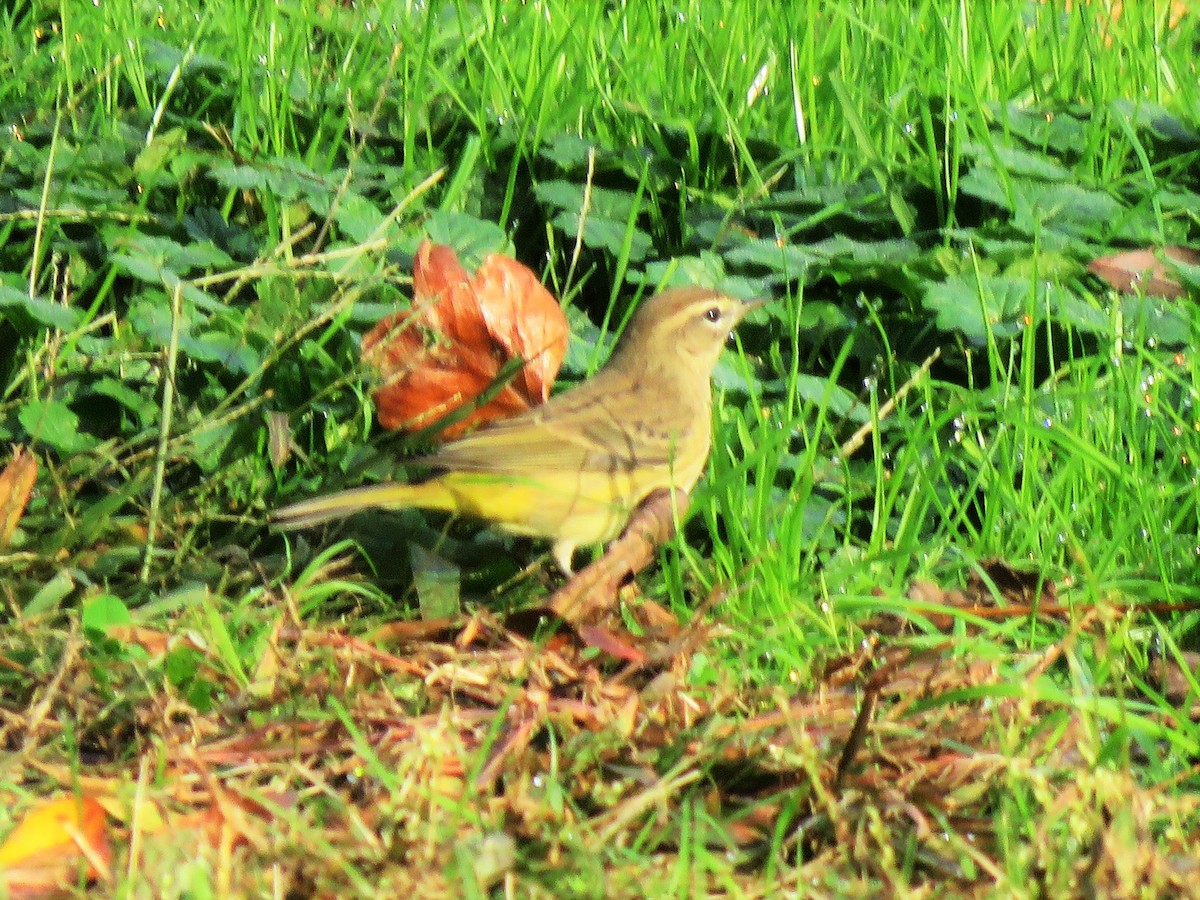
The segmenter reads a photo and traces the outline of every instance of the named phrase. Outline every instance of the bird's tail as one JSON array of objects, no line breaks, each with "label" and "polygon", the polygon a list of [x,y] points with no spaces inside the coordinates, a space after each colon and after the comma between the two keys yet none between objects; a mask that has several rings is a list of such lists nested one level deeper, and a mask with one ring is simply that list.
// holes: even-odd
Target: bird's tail
[{"label": "bird's tail", "polygon": [[368,508],[393,509],[418,508],[449,511],[455,510],[455,497],[436,480],[420,483],[385,483],[358,487],[288,505],[274,511],[271,517],[271,526],[283,530],[298,529],[349,516]]}]

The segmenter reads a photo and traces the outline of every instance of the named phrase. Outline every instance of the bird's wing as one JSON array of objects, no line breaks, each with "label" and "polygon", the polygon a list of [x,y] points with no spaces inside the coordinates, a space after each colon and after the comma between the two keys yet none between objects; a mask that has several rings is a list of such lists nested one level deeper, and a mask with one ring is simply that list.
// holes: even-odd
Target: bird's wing
[{"label": "bird's wing", "polygon": [[645,410],[617,410],[613,403],[614,386],[600,384],[577,388],[515,418],[496,422],[442,448],[427,459],[431,465],[464,471],[497,472],[535,472],[540,470],[597,471],[616,471],[641,466],[670,465],[674,443],[664,434],[659,441],[646,431]]}]

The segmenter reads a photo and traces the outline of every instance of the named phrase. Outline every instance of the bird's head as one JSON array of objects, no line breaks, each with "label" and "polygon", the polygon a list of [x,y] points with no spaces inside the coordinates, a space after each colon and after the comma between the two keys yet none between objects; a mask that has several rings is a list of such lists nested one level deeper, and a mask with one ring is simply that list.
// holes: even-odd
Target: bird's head
[{"label": "bird's head", "polygon": [[711,289],[691,286],[671,288],[656,295],[637,308],[623,335],[618,350],[622,356],[628,355],[652,366],[670,366],[686,372],[700,372],[706,377],[711,374],[724,344],[734,327],[751,311],[762,305],[765,301],[744,302]]}]

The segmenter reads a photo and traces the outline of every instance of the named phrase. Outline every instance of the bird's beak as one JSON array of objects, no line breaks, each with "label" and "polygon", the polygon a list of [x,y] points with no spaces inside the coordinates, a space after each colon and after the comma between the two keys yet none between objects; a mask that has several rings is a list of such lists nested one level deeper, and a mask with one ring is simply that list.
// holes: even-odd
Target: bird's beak
[{"label": "bird's beak", "polygon": [[740,322],[748,315],[755,310],[765,306],[769,298],[757,298],[749,301],[744,301],[737,312],[737,321]]},{"label": "bird's beak", "polygon": [[749,301],[745,301],[741,303],[739,307],[734,310],[735,315],[735,319],[730,328],[726,340],[733,341],[736,327],[748,314],[761,307],[767,302],[767,298],[759,298]]}]

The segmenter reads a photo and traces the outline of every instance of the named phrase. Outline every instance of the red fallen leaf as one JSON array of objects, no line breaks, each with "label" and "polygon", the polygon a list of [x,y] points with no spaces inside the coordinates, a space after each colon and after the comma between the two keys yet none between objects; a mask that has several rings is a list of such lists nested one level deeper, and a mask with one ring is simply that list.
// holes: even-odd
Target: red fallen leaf
[{"label": "red fallen leaf", "polygon": [[627,632],[623,635],[600,626],[584,624],[578,627],[579,636],[587,646],[596,648],[620,660],[638,665],[645,664],[646,654],[632,642],[634,637]]},{"label": "red fallen leaf", "polygon": [[27,505],[35,483],[38,467],[36,458],[19,445],[13,449],[13,458],[0,475],[0,548],[6,547]]},{"label": "red fallen leaf", "polygon": [[107,840],[105,810],[95,798],[68,796],[45,802],[31,810],[0,845],[0,895],[18,897],[53,896],[58,889],[68,887],[73,883],[79,862],[86,859],[89,877],[109,878],[112,852]]},{"label": "red fallen leaf", "polygon": [[414,266],[414,296],[412,309],[384,319],[363,340],[363,359],[380,371],[384,382],[374,393],[380,421],[385,428],[419,429],[474,401],[494,383],[502,368],[514,357],[527,360],[519,373],[476,410],[443,429],[439,437],[451,438],[482,422],[511,416],[545,400],[565,353],[568,327],[560,306],[526,266],[500,254],[489,255],[473,277],[465,272],[452,249],[426,240],[419,246]]},{"label": "red fallen leaf", "polygon": [[[1136,290],[1145,295],[1172,298],[1186,297],[1187,292],[1173,277],[1160,258],[1159,253],[1153,250],[1135,250],[1094,259],[1088,269],[1118,291],[1131,293]],[[1166,247],[1160,251],[1162,257],[1189,265],[1200,265],[1200,253],[1185,247]]]}]

